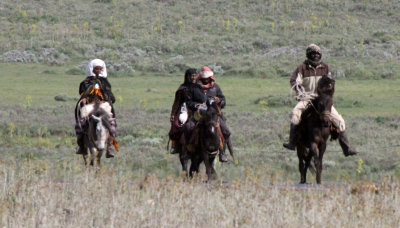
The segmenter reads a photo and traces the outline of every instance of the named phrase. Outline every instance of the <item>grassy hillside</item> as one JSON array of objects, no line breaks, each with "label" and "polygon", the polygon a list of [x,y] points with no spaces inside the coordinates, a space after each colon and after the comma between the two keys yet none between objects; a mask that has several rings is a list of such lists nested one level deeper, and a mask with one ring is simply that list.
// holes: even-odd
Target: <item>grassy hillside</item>
[{"label": "grassy hillside", "polygon": [[0,2],[0,53],[2,61],[44,62],[50,64],[60,64],[71,63],[79,65],[80,61],[96,57],[118,64],[125,64],[137,71],[151,72],[180,72],[188,66],[212,65],[220,74],[265,77],[287,76],[304,57],[304,48],[311,43],[317,43],[323,47],[325,60],[330,63],[336,76],[351,78],[400,78],[399,58],[400,46],[399,16],[400,6],[396,0],[365,0],[361,1],[343,0],[331,1],[325,0],[307,1],[303,0],[261,1],[257,0],[249,1],[238,0],[232,1],[191,1],[93,0],[89,1],[75,0],[5,0]]}]

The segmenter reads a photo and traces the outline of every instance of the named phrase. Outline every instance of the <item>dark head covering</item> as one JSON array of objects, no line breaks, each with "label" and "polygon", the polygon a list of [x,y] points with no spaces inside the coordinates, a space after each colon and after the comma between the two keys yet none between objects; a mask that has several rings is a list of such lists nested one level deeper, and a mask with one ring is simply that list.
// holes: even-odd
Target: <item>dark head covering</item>
[{"label": "dark head covering", "polygon": [[309,59],[311,59],[311,54],[316,52],[317,53],[321,55],[322,58],[322,55],[321,48],[318,46],[314,44],[311,44],[307,47],[306,52],[306,57]]},{"label": "dark head covering", "polygon": [[197,70],[194,68],[190,68],[188,69],[187,69],[185,73],[184,82],[183,84],[185,85],[189,85],[191,83],[190,78],[192,74],[198,74]]},{"label": "dark head covering", "polygon": [[[322,61],[322,55],[321,48],[315,44],[311,44],[307,47],[306,52],[307,61],[312,65],[315,66],[319,65]],[[317,53],[321,56],[320,60],[317,61],[313,61],[311,56],[313,53]]]}]

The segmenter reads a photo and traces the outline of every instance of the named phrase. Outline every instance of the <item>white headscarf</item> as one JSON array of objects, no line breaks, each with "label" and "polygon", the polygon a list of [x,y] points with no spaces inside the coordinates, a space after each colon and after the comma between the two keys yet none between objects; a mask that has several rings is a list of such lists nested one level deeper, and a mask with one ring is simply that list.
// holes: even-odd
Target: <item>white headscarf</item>
[{"label": "white headscarf", "polygon": [[100,74],[99,73],[99,77],[107,78],[107,73],[106,66],[104,61],[100,59],[92,59],[87,66],[86,71],[86,76],[89,77],[95,76],[94,72],[93,74],[93,69],[97,66],[101,66],[102,68],[102,70]]}]

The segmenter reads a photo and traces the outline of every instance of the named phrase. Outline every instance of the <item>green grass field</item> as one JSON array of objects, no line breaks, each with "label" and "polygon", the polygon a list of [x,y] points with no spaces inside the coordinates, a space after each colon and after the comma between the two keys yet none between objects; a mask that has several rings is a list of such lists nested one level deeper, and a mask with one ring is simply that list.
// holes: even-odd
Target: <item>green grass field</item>
[{"label": "green grass field", "polygon": [[[109,78],[117,98],[118,134],[121,150],[114,159],[103,159],[103,167],[98,175],[85,169],[82,158],[74,154],[75,148],[73,109],[78,96],[77,88],[84,75],[66,75],[66,67],[53,67],[35,64],[3,64],[1,76],[0,95],[3,99],[0,106],[1,160],[0,178],[4,180],[0,192],[0,221],[5,226],[60,226],[66,227],[86,226],[87,222],[95,226],[236,226],[297,226],[298,222],[305,224],[333,226],[339,224],[354,226],[367,223],[371,226],[397,226],[399,213],[397,200],[400,171],[400,148],[398,137],[400,117],[397,112],[400,93],[398,80],[338,80],[335,99],[338,109],[346,119],[351,142],[360,152],[357,157],[344,158],[337,142],[329,142],[324,160],[323,187],[310,186],[302,187],[295,185],[299,180],[296,153],[282,149],[281,144],[287,139],[289,123],[288,116],[293,104],[286,104],[289,94],[288,78],[266,79],[243,77],[216,77],[228,101],[225,111],[232,134],[238,162],[231,161],[227,164],[217,164],[218,181],[206,186],[201,180],[205,179],[203,166],[199,178],[185,183],[177,157],[167,154],[166,148],[169,125],[169,112],[175,90],[182,80],[183,75],[143,75]],[[54,97],[61,93],[66,102],[55,101]],[[315,184],[314,175],[309,172],[308,181]],[[317,216],[316,211],[326,211]],[[333,223],[332,217],[340,223]]]}]

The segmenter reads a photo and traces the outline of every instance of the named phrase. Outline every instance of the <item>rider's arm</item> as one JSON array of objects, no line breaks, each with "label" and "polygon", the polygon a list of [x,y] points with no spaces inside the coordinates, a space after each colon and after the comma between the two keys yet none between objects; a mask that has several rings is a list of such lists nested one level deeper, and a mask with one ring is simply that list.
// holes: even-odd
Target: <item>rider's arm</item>
[{"label": "rider's arm", "polygon": [[295,82],[299,79],[297,78],[300,77],[299,80],[303,81],[302,80],[302,78],[303,76],[301,72],[301,67],[303,66],[299,66],[294,72],[291,77],[290,80],[290,86],[292,87],[297,83]]},{"label": "rider's arm", "polygon": [[83,80],[80,84],[79,89],[79,93],[82,97],[83,93],[85,93],[89,86],[88,80],[87,79]]},{"label": "rider's arm", "polygon": [[187,96],[187,105],[190,110],[195,111],[197,110],[197,106],[205,102],[207,98],[205,94],[202,92],[202,88],[198,86],[195,85],[190,88],[188,93]]},{"label": "rider's arm", "polygon": [[171,109],[171,120],[179,113],[180,109],[180,105],[184,102],[183,100],[184,98],[182,94],[185,91],[181,90],[177,90],[175,94],[175,98]]}]

